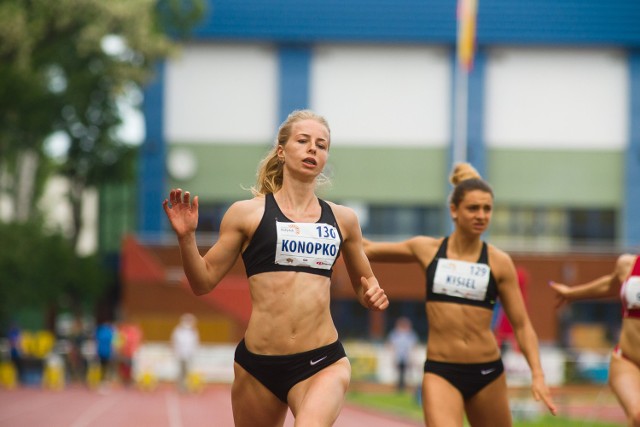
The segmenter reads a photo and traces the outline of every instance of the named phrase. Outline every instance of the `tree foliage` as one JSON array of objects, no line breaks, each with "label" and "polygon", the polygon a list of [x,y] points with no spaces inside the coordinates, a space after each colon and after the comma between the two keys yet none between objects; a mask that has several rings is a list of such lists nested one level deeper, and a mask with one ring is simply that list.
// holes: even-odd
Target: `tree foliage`
[{"label": "tree foliage", "polygon": [[[82,224],[81,205],[85,189],[132,182],[137,148],[121,138],[117,132],[122,122],[121,101],[131,93],[142,93],[142,88],[152,77],[157,63],[175,51],[174,38],[185,37],[204,13],[205,0],[1,0],[0,5],[0,208],[5,221],[7,205],[14,210],[7,223],[0,223],[0,293],[0,321],[21,307],[48,308],[60,306],[62,299],[76,305],[93,302],[104,291],[105,275],[96,257],[78,257],[74,251]],[[72,237],[67,240],[60,234],[46,234],[36,207],[45,182],[54,174],[63,175],[69,182],[68,200],[72,209]],[[47,140],[55,132],[67,143],[61,156],[52,158],[47,150]]]},{"label": "tree foliage", "polygon": [[119,105],[127,94],[138,91],[151,79],[157,62],[172,53],[174,45],[168,33],[184,37],[204,13],[204,1],[197,0],[3,0],[0,5],[0,191],[13,200],[18,220],[30,220],[38,215],[33,209],[43,180],[38,178],[47,167],[46,138],[56,131],[69,143],[56,172],[68,178],[70,185],[68,197],[72,207],[73,221],[72,243],[76,241],[81,225],[80,207],[83,194],[87,188],[115,182],[125,182],[132,179],[135,148],[119,137],[117,131],[122,122],[122,110]]},{"label": "tree foliage", "polygon": [[0,233],[2,240],[0,247],[0,271],[4,277],[0,281],[0,323],[6,326],[9,320],[20,310],[26,309],[47,310],[57,310],[64,308],[76,311],[90,308],[103,295],[107,275],[97,256],[78,257],[69,241],[60,234],[44,234],[38,223],[19,223],[9,224],[0,222]]}]

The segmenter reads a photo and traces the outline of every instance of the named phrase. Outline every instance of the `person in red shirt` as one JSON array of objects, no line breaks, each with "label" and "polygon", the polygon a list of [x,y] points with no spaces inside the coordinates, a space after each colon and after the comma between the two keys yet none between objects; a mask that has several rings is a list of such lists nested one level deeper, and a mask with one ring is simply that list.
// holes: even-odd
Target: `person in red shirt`
[{"label": "person in red shirt", "polygon": [[126,386],[132,384],[132,373],[133,359],[142,341],[143,334],[141,329],[138,325],[130,323],[122,323],[117,326],[116,339],[116,348],[118,359],[118,371],[120,378]]}]

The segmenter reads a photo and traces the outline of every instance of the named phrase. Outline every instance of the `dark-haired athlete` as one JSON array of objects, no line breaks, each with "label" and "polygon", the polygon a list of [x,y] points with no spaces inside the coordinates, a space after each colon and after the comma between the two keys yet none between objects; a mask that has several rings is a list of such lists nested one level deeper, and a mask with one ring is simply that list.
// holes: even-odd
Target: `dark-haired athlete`
[{"label": "dark-haired athlete", "polygon": [[499,348],[491,327],[494,306],[499,297],[506,314],[513,327],[516,339],[532,371],[532,391],[536,400],[542,399],[553,415],[556,411],[545,382],[540,363],[537,337],[528,317],[517,280],[516,270],[510,256],[497,248],[482,241],[480,236],[488,228],[493,206],[493,191],[469,163],[461,163],[456,166],[451,176],[451,182],[454,186],[450,199],[450,213],[456,229],[446,238],[419,236],[400,242],[372,242],[365,239],[365,252],[371,261],[392,262],[418,262],[426,272],[426,310],[428,325],[427,359],[425,363],[422,390],[423,408],[426,426],[463,426],[465,413],[472,426],[502,427],[512,425],[505,375]]}]

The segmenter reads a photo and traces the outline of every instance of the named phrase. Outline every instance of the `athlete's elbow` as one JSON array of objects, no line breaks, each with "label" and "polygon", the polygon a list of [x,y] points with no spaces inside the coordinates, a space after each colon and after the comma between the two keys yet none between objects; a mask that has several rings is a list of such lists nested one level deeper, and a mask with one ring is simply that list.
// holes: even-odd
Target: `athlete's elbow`
[{"label": "athlete's elbow", "polygon": [[206,294],[210,291],[208,290],[197,288],[191,287],[193,294],[197,296],[201,296]]},{"label": "athlete's elbow", "polygon": [[192,291],[194,295],[199,296],[205,295],[206,294],[210,292],[214,287],[215,286],[209,286],[209,284],[205,283],[191,282],[190,280],[189,284]]}]

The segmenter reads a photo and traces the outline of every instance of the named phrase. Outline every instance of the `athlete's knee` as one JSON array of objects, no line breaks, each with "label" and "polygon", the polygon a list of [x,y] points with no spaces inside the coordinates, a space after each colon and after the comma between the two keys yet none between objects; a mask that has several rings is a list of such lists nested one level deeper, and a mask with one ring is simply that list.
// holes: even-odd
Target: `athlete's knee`
[{"label": "athlete's knee", "polygon": [[287,412],[287,406],[283,404],[271,404],[265,403],[259,399],[244,399],[232,398],[232,409],[235,427],[282,426],[285,420]]},{"label": "athlete's knee", "polygon": [[634,408],[632,413],[630,414],[629,418],[629,424],[634,427],[640,427],[640,408]]}]

